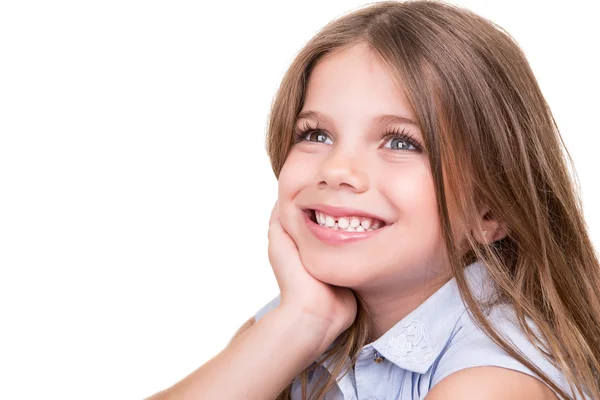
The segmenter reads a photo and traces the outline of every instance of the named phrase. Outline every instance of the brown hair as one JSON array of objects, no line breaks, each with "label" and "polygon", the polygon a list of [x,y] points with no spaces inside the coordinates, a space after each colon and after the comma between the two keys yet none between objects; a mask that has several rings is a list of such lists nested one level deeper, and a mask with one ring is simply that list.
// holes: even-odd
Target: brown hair
[{"label": "brown hair", "polygon": [[[277,178],[293,142],[293,128],[302,105],[310,71],[326,54],[365,42],[389,69],[408,98],[424,137],[435,186],[443,235],[450,263],[464,302],[483,331],[513,357],[534,372],[563,398],[572,398],[491,326],[466,284],[463,267],[479,259],[486,265],[496,285],[502,301],[514,307],[521,327],[534,345],[564,373],[574,393],[600,399],[600,266],[587,232],[582,213],[582,204],[575,189],[576,175],[571,179],[567,167],[572,164],[551,112],[523,53],[512,37],[495,24],[469,11],[439,1],[378,2],[336,19],[323,28],[298,54],[284,77],[271,109],[267,137],[267,151]],[[368,320],[364,304],[359,298],[359,312],[353,325],[340,336],[325,358],[333,362],[333,373],[311,393],[311,398],[320,399],[333,386],[347,356],[353,362],[368,339]],[[482,245],[468,234],[469,251],[462,257],[451,233],[459,227],[450,225],[450,207],[469,231],[482,232],[479,208],[482,204],[491,209],[490,213],[507,228],[507,236],[489,245]],[[301,373],[303,397],[307,397],[306,385],[311,368]],[[277,398],[288,399],[291,385]],[[537,333],[526,322],[527,318],[537,325]]]}]

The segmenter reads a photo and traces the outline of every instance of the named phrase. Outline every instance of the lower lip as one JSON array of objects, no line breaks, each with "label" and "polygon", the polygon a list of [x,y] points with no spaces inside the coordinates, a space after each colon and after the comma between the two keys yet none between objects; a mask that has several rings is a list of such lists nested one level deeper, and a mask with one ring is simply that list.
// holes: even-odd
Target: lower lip
[{"label": "lower lip", "polygon": [[329,245],[337,245],[349,243],[370,238],[376,235],[381,231],[387,228],[389,224],[376,230],[360,232],[349,232],[342,230],[336,230],[324,227],[312,221],[308,212],[304,212],[305,221],[308,228],[315,236],[323,242]]}]

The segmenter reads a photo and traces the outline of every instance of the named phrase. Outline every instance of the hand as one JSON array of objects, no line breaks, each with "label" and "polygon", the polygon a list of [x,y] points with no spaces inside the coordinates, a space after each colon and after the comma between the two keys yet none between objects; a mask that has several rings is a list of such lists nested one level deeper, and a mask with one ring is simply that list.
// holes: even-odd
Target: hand
[{"label": "hand", "polygon": [[327,346],[340,334],[350,326],[356,317],[357,306],[355,296],[350,289],[330,285],[318,280],[308,273],[301,261],[296,244],[280,223],[278,202],[276,202],[271,215],[268,234],[269,242],[269,259],[279,286],[281,294],[280,307],[316,317],[319,322],[325,324],[331,336],[330,341]]}]

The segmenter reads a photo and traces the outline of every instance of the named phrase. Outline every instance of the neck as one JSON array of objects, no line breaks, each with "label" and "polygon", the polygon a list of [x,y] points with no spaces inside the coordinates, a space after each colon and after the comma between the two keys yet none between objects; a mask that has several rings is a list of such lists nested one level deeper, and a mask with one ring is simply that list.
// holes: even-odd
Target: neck
[{"label": "neck", "polygon": [[403,289],[396,285],[385,287],[362,289],[355,290],[365,303],[371,319],[369,342],[375,341],[424,302],[428,298],[447,282],[451,277],[446,277],[435,279],[428,279],[426,284],[413,282],[409,285],[405,285]]}]

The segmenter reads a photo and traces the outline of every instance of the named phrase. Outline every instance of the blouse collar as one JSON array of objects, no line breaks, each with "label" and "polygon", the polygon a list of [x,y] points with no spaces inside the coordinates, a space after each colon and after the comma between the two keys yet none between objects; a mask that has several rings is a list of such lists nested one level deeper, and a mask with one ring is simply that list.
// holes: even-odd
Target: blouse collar
[{"label": "blouse collar", "polygon": [[[452,278],[418,307],[400,321],[372,344],[370,345],[389,361],[404,369],[420,373],[426,372],[438,357],[450,339],[461,316],[466,311],[466,307],[462,300],[455,278]],[[490,280],[486,279],[487,271],[482,261],[476,261],[465,268],[465,277],[470,288],[476,298],[481,299],[491,293],[489,286]]]},{"label": "blouse collar", "polygon": [[[430,368],[450,340],[457,324],[462,316],[467,310],[462,300],[455,278],[452,278],[418,307],[400,321],[377,340],[362,348],[366,351],[376,351],[384,358],[401,368],[423,374]],[[467,283],[476,299],[481,300],[490,296],[493,292],[490,286],[492,281],[488,277],[488,273],[483,263],[479,260],[466,267],[464,271]],[[324,366],[330,371],[331,362],[326,362]]]}]

